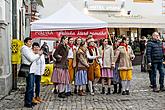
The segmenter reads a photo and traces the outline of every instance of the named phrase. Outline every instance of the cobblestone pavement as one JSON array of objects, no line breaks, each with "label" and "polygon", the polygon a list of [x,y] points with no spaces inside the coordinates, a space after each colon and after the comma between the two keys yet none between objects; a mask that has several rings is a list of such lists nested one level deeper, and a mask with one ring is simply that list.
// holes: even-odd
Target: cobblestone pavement
[{"label": "cobblestone pavement", "polygon": [[[74,95],[70,97],[63,99],[58,98],[57,95],[53,94],[52,91],[53,86],[52,85],[46,86],[42,86],[41,92],[42,98],[43,98],[45,102],[39,104],[34,107],[33,110],[165,110],[165,92],[155,93],[149,88],[148,74],[146,73],[141,73],[140,70],[140,66],[135,66],[134,68],[134,72],[131,89],[131,94],[128,96],[124,96],[116,94],[108,95],[109,96],[100,94],[101,90],[101,85],[98,84],[98,85],[95,97],[90,95],[79,97],[81,96]],[[28,109],[23,107],[23,99],[24,97],[23,90],[17,90],[19,91],[14,91],[4,98],[0,100],[0,110],[24,110]],[[19,86],[20,89],[24,87],[25,86]]]}]

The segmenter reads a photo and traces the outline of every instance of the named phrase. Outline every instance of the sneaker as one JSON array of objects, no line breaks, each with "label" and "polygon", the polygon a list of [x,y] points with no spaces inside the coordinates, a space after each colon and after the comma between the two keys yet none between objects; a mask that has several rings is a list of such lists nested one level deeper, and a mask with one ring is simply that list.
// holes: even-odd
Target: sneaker
[{"label": "sneaker", "polygon": [[122,95],[126,95],[126,91],[124,91],[123,90]]},{"label": "sneaker", "polygon": [[158,94],[159,90],[157,88],[153,88],[153,92],[157,92]]},{"label": "sneaker", "polygon": [[130,95],[130,94],[129,90],[126,90],[126,95]]},{"label": "sneaker", "polygon": [[36,97],[35,99],[40,102],[44,102],[43,101],[40,97]]}]

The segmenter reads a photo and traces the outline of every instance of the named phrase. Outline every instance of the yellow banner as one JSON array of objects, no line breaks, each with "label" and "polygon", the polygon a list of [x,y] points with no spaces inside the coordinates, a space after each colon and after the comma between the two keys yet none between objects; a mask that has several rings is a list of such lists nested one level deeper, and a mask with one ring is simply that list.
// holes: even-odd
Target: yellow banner
[{"label": "yellow banner", "polygon": [[53,64],[46,64],[45,70],[43,76],[41,78],[41,83],[43,84],[47,84],[45,85],[49,84],[53,84],[51,81],[51,79],[53,71]]},{"label": "yellow banner", "polygon": [[11,57],[12,64],[20,64],[21,62],[21,50],[20,52],[22,45],[23,47],[23,42],[17,39],[13,39],[11,43],[12,54]]}]

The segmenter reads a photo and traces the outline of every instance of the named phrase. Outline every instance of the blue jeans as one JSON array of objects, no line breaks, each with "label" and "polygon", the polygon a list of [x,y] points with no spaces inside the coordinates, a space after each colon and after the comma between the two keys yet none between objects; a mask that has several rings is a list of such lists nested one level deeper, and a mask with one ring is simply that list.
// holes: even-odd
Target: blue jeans
[{"label": "blue jeans", "polygon": [[24,102],[25,100],[25,105],[27,105],[31,106],[32,104],[32,100],[34,96],[34,73],[30,73],[30,75],[29,73],[27,78],[26,76],[26,88],[25,97]]},{"label": "blue jeans", "polygon": [[40,86],[41,76],[39,75],[35,75],[35,93],[36,97],[39,97],[40,93]]},{"label": "blue jeans", "polygon": [[160,88],[163,88],[164,86],[164,71],[163,67],[164,69],[163,64],[162,62],[158,63],[152,63],[152,77],[153,87],[156,88],[157,87],[156,82],[156,77],[157,69],[159,72],[159,80]]}]

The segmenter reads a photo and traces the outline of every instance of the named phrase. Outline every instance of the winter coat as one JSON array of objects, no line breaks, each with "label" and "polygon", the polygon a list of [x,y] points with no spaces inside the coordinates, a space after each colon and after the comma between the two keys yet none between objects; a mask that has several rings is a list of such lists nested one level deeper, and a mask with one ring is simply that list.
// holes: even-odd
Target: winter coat
[{"label": "winter coat", "polygon": [[79,48],[77,52],[77,57],[76,55],[77,59],[77,64],[78,70],[87,70],[87,67],[90,65],[88,65],[86,52],[85,52],[81,49]]},{"label": "winter coat", "polygon": [[131,46],[128,45],[128,51],[125,50],[127,49],[123,46],[119,46],[116,51],[115,54],[113,61],[114,62],[116,62],[119,56],[119,65],[118,69],[121,70],[126,70],[133,69],[132,65],[132,61],[135,57],[135,56],[131,47]]},{"label": "winter coat", "polygon": [[148,42],[147,45],[146,56],[147,54],[147,63],[156,63],[163,62],[163,49],[162,42],[157,40],[152,40]]},{"label": "winter coat", "polygon": [[105,68],[111,68],[112,60],[114,56],[114,54],[113,47],[109,45],[107,45],[104,49],[104,51],[102,46],[100,46],[99,51],[99,52],[102,57],[102,67]]},{"label": "winter coat", "polygon": [[[68,57],[67,59],[68,55],[69,47],[67,46],[65,46],[62,44],[61,43],[55,51],[53,57],[56,59],[55,66],[57,68],[67,69],[68,67]],[[61,59],[60,57],[61,55]]]}]

